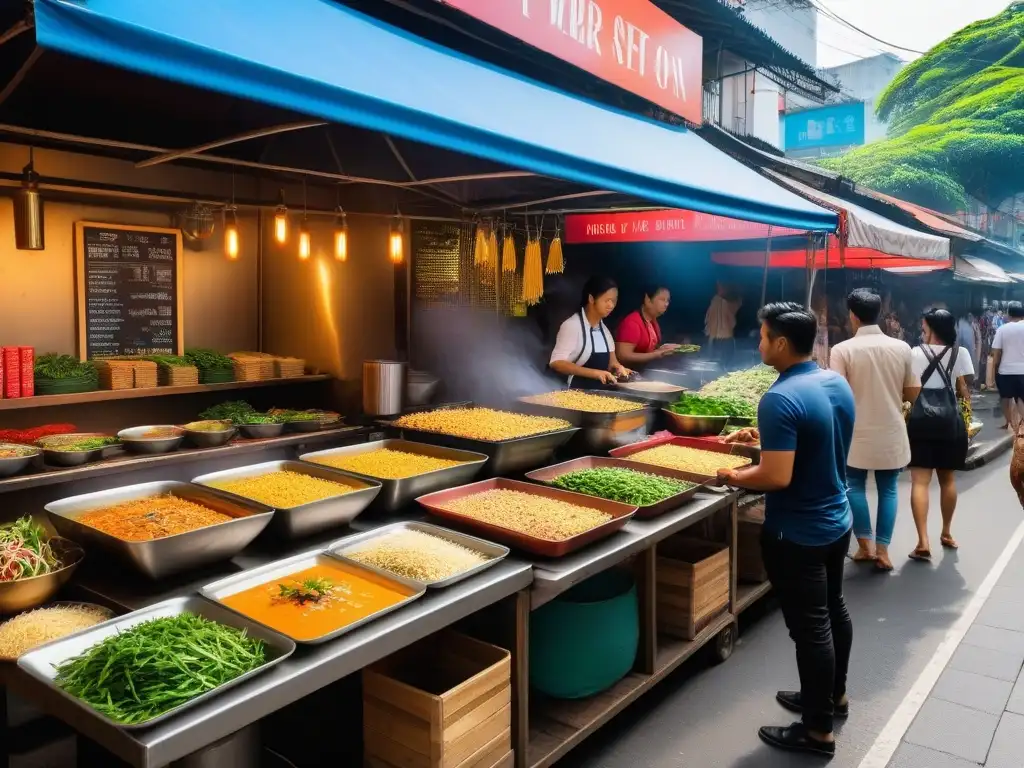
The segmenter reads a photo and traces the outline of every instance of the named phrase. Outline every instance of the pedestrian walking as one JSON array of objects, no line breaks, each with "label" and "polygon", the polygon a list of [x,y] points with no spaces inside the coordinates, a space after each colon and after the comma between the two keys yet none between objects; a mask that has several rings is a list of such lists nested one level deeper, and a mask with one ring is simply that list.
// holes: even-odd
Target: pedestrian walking
[{"label": "pedestrian walking", "polygon": [[1014,301],[1009,303],[1007,310],[1007,322],[1000,326],[996,332],[992,343],[993,355],[993,365],[996,371],[996,385],[999,395],[1005,420],[1004,429],[1010,429],[1016,434],[1022,418],[1024,418],[1024,321],[1024,306],[1020,302]]},{"label": "pedestrian walking", "polygon": [[937,476],[940,489],[940,506],[942,518],[941,545],[954,550],[959,546],[950,532],[957,501],[955,471],[964,468],[968,446],[967,427],[962,416],[958,398],[970,398],[965,379],[974,373],[970,357],[956,344],[956,330],[954,316],[945,309],[929,309],[924,313],[921,324],[923,343],[912,351],[914,370],[919,376],[922,389],[909,414],[907,426],[911,449],[910,465],[912,478],[911,506],[919,541],[910,556],[913,560],[930,561],[931,555],[927,526],[929,506],[929,488],[933,473]]},{"label": "pedestrian walking", "polygon": [[850,541],[852,520],[846,490],[846,462],[854,426],[855,410],[853,393],[845,380],[834,372],[820,369],[811,357],[818,326],[815,315],[800,305],[786,302],[766,305],[760,312],[761,328],[760,354],[764,363],[775,368],[781,375],[758,404],[758,429],[736,432],[735,441],[760,440],[762,451],[760,464],[737,470],[719,470],[719,477],[729,484],[766,493],[766,513],[761,542],[764,564],[796,648],[800,691],[778,691],[776,699],[786,709],[802,714],[802,720],[787,727],[766,726],[759,729],[759,737],[769,745],[786,750],[832,756],[835,751],[833,719],[848,714],[846,684],[853,630],[843,596],[843,568]]},{"label": "pedestrian walking", "polygon": [[[851,447],[847,461],[848,494],[854,522],[854,534],[858,541],[858,549],[852,558],[858,562],[873,562],[880,571],[892,571],[893,567],[888,551],[894,529],[898,506],[897,482],[900,473],[910,461],[910,446],[903,414],[903,402],[914,402],[920,389],[920,382],[914,373],[911,348],[904,342],[887,336],[878,325],[882,302],[877,294],[867,289],[857,289],[848,296],[847,304],[854,337],[835,346],[831,354],[831,368],[846,379],[853,391],[856,407],[856,416]],[[878,494],[877,527],[873,530],[866,490],[868,474],[873,473]]]}]

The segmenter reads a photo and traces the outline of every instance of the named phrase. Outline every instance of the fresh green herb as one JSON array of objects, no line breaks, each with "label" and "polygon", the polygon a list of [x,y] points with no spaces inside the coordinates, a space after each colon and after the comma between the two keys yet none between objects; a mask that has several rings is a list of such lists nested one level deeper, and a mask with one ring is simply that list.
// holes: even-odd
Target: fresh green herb
[{"label": "fresh green herb", "polygon": [[26,516],[14,522],[0,526],[0,583],[43,575],[59,568],[60,564],[49,543],[49,536],[45,529],[34,522],[31,517]]},{"label": "fresh green herb", "polygon": [[93,438],[87,438],[73,442],[61,442],[44,446],[48,450],[67,452],[92,451],[120,443],[117,437],[95,437]]},{"label": "fresh green herb", "polygon": [[144,723],[154,718],[263,665],[266,661],[266,650],[263,641],[248,637],[244,631],[225,626],[193,614],[184,613],[176,616],[159,618],[143,622],[100,641],[79,655],[57,665],[55,683],[62,689],[118,723],[133,725]]},{"label": "fresh green herb", "polygon": [[278,419],[272,416],[255,412],[241,417],[236,423],[242,425],[256,425],[275,424],[279,423]]},{"label": "fresh green herb", "polygon": [[729,373],[701,387],[700,394],[708,396],[723,396],[736,398],[744,401],[756,407],[762,397],[777,379],[778,375],[777,370],[765,365],[759,365],[752,368]]},{"label": "fresh green herb", "polygon": [[197,348],[186,351],[185,358],[189,364],[194,366],[202,370],[208,370],[212,369],[217,370],[223,369],[232,370],[234,361],[230,358],[213,350],[207,349]]},{"label": "fresh green herb", "polygon": [[244,401],[230,401],[210,407],[199,414],[199,418],[203,420],[207,420],[230,421],[235,424],[246,423],[244,419],[256,413],[256,411],[251,405]]},{"label": "fresh green herb", "polygon": [[84,362],[71,355],[43,354],[36,359],[34,365],[34,373],[37,378],[58,380],[67,379],[98,379],[98,372],[94,364],[88,360]]},{"label": "fresh green herb", "polygon": [[279,584],[279,597],[304,605],[308,602],[318,603],[324,598],[330,595],[334,588],[333,582],[323,577],[306,579],[292,584]]},{"label": "fresh green herb", "polygon": [[153,355],[141,358],[153,362],[166,367],[193,367],[193,364],[185,356],[167,355]]},{"label": "fresh green herb", "polygon": [[756,407],[744,400],[732,395],[712,396],[686,392],[681,394],[679,400],[669,406],[669,410],[681,415],[706,416],[720,416],[750,418],[756,417]]},{"label": "fresh green herb", "polygon": [[562,489],[591,495],[636,506],[649,506],[694,487],[694,483],[652,475],[632,470],[617,468],[596,468],[571,472],[554,479],[553,484]]},{"label": "fresh green herb", "polygon": [[300,421],[317,421],[322,419],[319,413],[303,411],[287,410],[276,411],[272,414],[274,419],[281,423]]}]

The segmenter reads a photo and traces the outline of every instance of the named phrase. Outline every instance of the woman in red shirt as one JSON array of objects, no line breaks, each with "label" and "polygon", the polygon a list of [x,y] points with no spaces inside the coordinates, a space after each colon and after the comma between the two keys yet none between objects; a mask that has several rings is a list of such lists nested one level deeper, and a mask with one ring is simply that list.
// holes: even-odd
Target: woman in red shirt
[{"label": "woman in red shirt", "polygon": [[644,298],[641,308],[627,315],[618,326],[615,336],[617,359],[623,364],[635,369],[666,356],[680,347],[675,344],[663,344],[658,318],[666,312],[670,303],[670,293],[668,287],[653,285],[644,291]]}]

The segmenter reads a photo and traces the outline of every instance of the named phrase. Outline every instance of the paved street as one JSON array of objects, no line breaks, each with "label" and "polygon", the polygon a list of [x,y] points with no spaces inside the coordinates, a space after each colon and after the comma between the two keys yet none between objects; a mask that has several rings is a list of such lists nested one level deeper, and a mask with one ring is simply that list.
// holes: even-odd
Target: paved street
[{"label": "paved street", "polygon": [[[909,507],[909,476],[901,478],[901,505],[892,551],[897,571],[888,577],[848,562],[846,574],[846,595],[856,628],[850,682],[852,715],[837,731],[839,747],[830,768],[858,768],[983,582],[1024,516],[1008,480],[1009,455],[1005,454],[988,465],[959,476],[960,500],[954,531],[962,549],[945,553],[938,545],[939,528],[937,486],[933,487],[931,526],[934,564],[910,562],[906,556],[916,542]],[[732,659],[720,666],[709,666],[705,659],[695,659],[565,759],[564,766],[595,768],[786,768],[799,765],[822,765],[821,761],[771,750],[760,743],[755,732],[760,724],[786,724],[794,718],[774,703],[775,690],[797,686],[794,652],[779,613],[769,597],[741,623],[742,635]],[[1015,684],[1024,656],[1024,546],[1011,563],[908,732],[891,764],[892,768],[963,768],[989,759],[988,766],[1024,766],[1024,683]]]}]

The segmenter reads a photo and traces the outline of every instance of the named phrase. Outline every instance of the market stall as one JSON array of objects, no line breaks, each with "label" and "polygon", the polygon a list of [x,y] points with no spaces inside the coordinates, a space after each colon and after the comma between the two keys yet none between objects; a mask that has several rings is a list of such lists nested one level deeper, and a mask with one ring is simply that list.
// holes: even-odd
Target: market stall
[{"label": "market stall", "polygon": [[[404,409],[402,379],[393,398],[353,397],[363,359],[402,352],[413,220],[462,223],[465,208],[482,208],[476,225],[496,270],[494,182],[510,207],[567,194],[688,206],[806,230],[833,231],[837,216],[754,175],[687,132],[608,110],[439,50],[332,3],[229,3],[210,16],[208,4],[99,2],[82,5],[39,0],[31,37],[82,72],[79,98],[124,111],[124,95],[87,88],[121,69],[148,120],[88,123],[101,109],[68,110],[82,121],[70,132],[12,100],[3,133],[39,143],[32,155],[46,173],[23,180],[75,234],[38,251],[51,273],[18,262],[17,285],[37,297],[49,282],[67,294],[66,313],[18,305],[35,323],[6,324],[33,344],[17,342],[17,390],[0,401],[0,426],[16,444],[0,456],[5,511],[0,611],[17,617],[0,628],[10,650],[0,668],[11,699],[72,728],[90,759],[140,766],[251,765],[270,751],[346,749],[338,759],[388,765],[547,766],[712,640],[722,660],[731,652],[737,614],[767,588],[737,583],[737,493],[716,487],[712,464],[757,460],[716,447],[633,444],[647,435],[658,397],[640,394],[604,405],[556,400],[496,402],[483,407]],[[637,652],[618,657],[597,683],[544,678],[560,650],[555,606],[599,585],[594,576],[618,582],[603,601],[629,620],[603,625],[635,629]],[[331,696],[357,727],[331,745],[279,744],[261,719],[317,716],[317,696]],[[332,120],[324,142],[331,169],[273,162],[271,146],[214,157],[216,147],[322,128]],[[674,467],[631,457],[627,465],[558,468],[562,461],[613,448],[674,453]],[[182,239],[208,241],[210,211],[190,202],[178,227],[163,208],[184,203],[214,188],[223,232],[215,248],[187,249]],[[214,140],[184,116],[198,102],[236,120],[240,138]],[[594,127],[579,136],[537,130],[525,107],[561,124]],[[32,47],[19,78],[30,86],[48,83]],[[98,178],[64,180],[55,168],[81,166]],[[206,170],[209,165],[260,172],[247,180]],[[363,160],[387,157],[393,168],[376,176]],[[480,94],[473,103],[443,84],[454,82]],[[466,198],[449,191],[469,181],[483,188]],[[177,189],[152,169],[172,163]],[[26,378],[22,346],[38,352]],[[415,174],[406,156],[440,172]],[[344,687],[361,671],[362,690]],[[110,168],[134,181],[110,182]],[[147,210],[118,213],[143,199]],[[548,468],[546,480],[521,476]]]}]

